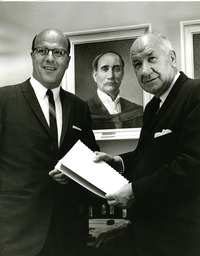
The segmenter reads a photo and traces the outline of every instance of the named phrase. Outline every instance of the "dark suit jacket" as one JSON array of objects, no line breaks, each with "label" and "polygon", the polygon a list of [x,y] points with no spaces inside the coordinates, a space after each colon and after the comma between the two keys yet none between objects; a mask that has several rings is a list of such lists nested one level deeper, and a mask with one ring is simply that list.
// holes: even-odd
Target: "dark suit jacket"
[{"label": "dark suit jacket", "polygon": [[[80,139],[89,147],[94,150],[98,150],[91,128],[91,120],[87,104],[75,96],[61,89],[61,97],[63,116],[63,123],[60,150],[54,143],[49,128],[31,85],[28,79],[26,82],[17,85],[0,88],[0,255],[13,256],[34,256],[39,253],[44,244],[49,227],[52,214],[53,214],[61,249],[67,253],[70,246],[77,246],[87,239],[87,215],[84,214],[83,204],[86,191],[80,186],[72,181],[69,185],[61,185],[55,181],[48,175],[49,171],[53,170],[58,160],[65,155],[68,150]],[[73,129],[73,125],[79,127],[82,131]]]},{"label": "dark suit jacket", "polygon": [[[133,189],[136,200],[132,210],[132,225],[138,250],[141,256],[196,256],[200,255],[200,153],[200,80],[191,80],[181,72],[181,74],[167,98],[154,120],[150,123],[143,126],[139,142],[135,151],[121,155],[125,164],[125,171],[126,175],[133,183]],[[162,131],[164,129],[168,129],[172,131],[165,135],[155,138],[155,134]],[[144,123],[148,110],[148,104],[144,113]]]},{"label": "dark suit jacket", "polygon": [[142,123],[143,107],[127,100],[123,98],[120,98],[121,109],[121,113],[111,115],[106,108],[100,99],[97,93],[97,91],[93,96],[92,98],[91,98],[87,101],[91,115],[92,121],[92,128],[95,129],[104,129],[125,128],[134,128],[141,127]]}]

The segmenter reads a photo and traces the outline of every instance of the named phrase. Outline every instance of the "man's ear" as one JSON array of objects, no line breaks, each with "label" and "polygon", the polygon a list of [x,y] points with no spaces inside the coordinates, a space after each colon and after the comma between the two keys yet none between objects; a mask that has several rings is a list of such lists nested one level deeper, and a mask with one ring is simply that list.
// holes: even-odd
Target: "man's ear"
[{"label": "man's ear", "polygon": [[66,71],[68,67],[71,59],[71,56],[68,56],[68,60],[66,66]]},{"label": "man's ear", "polygon": [[32,51],[31,53],[30,51],[30,54],[32,62],[33,64],[33,56],[34,56]]},{"label": "man's ear", "polygon": [[176,67],[177,63],[176,58],[176,54],[174,50],[171,50],[170,55],[171,60],[172,62],[172,66],[175,67]]},{"label": "man's ear", "polygon": [[124,77],[124,68],[123,71],[122,80]]},{"label": "man's ear", "polygon": [[94,69],[92,73],[94,81],[97,82],[97,77],[96,79],[97,73],[96,69],[95,71]]}]

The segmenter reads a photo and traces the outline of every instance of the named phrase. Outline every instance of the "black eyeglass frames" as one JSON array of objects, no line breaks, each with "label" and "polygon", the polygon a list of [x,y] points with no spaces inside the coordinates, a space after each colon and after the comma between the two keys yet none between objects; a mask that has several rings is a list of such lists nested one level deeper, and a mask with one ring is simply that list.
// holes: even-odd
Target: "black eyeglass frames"
[{"label": "black eyeglass frames", "polygon": [[33,51],[36,51],[37,54],[41,56],[47,56],[49,53],[50,50],[52,52],[54,57],[61,58],[62,58],[66,55],[68,55],[67,51],[63,49],[59,49],[57,48],[53,49],[49,49],[46,47],[37,47],[33,48]]}]

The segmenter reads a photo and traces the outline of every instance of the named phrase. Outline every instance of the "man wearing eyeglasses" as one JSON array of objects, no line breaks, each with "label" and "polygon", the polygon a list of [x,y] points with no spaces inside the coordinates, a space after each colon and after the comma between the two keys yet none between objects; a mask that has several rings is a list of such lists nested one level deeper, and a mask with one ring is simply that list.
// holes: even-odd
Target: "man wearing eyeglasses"
[{"label": "man wearing eyeglasses", "polygon": [[91,120],[87,104],[75,96],[63,90],[60,86],[61,81],[70,61],[70,42],[59,30],[47,29],[38,34],[33,40],[31,53],[33,68],[33,74],[31,78],[20,84],[0,88],[0,217],[0,255],[9,256],[70,256],[87,255],[84,251],[87,240],[88,228],[87,208],[84,203],[88,192],[54,168],[58,160],[63,157],[72,146],[80,139],[92,150],[98,150],[91,127]]}]

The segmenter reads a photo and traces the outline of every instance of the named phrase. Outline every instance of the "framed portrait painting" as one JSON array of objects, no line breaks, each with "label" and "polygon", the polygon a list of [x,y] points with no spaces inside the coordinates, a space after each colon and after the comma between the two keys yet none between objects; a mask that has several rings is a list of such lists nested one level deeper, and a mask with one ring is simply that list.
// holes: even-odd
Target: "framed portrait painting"
[{"label": "framed portrait painting", "polygon": [[[63,81],[63,88],[75,94],[86,102],[94,96],[97,90],[97,85],[94,80],[92,74],[93,70],[92,65],[93,61],[96,56],[108,51],[119,53],[124,61],[124,75],[120,87],[120,100],[124,99],[131,104],[142,106],[142,111],[151,97],[148,93],[144,92],[138,83],[130,60],[130,48],[136,38],[151,31],[151,27],[149,23],[142,25],[121,27],[99,30],[85,31],[74,33],[65,33],[71,41],[71,59],[70,64]],[[139,138],[139,136],[142,124],[135,126],[130,121],[130,125],[114,127],[106,126],[107,119],[103,128],[97,126],[93,129],[96,140],[108,140],[131,139]],[[125,112],[121,111],[120,116],[116,115],[110,115],[109,120],[116,122],[116,119],[121,124],[121,120],[125,120],[125,118],[131,118],[131,110]],[[94,121],[92,114],[92,121]]]}]

